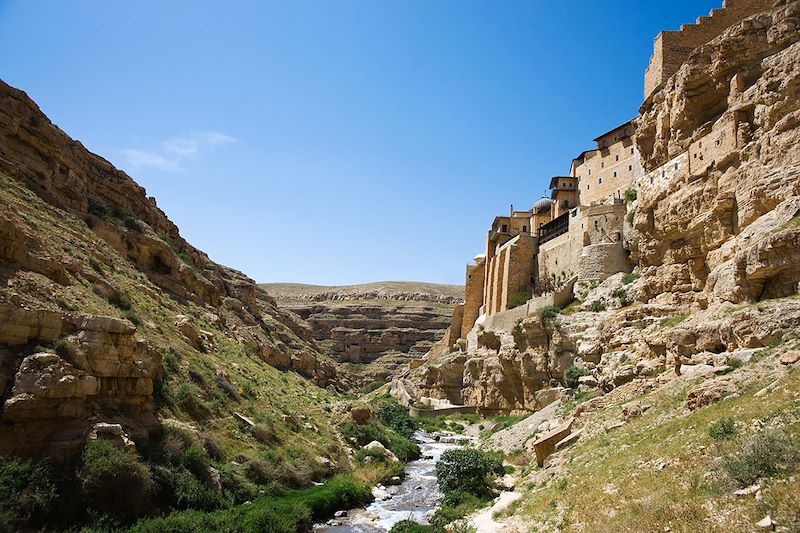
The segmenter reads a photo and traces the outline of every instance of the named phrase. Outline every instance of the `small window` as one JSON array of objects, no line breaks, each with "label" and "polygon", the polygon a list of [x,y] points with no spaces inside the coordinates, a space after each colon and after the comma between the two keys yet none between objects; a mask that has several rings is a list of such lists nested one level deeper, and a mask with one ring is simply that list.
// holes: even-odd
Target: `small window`
[{"label": "small window", "polygon": [[601,162],[601,168],[604,168],[604,162]]},{"label": "small window", "polygon": [[631,148],[630,151],[631,155],[635,154],[634,153],[634,148]]},{"label": "small window", "polygon": [[590,186],[588,183],[587,185],[587,190],[591,189],[590,188]]},{"label": "small window", "polygon": [[662,170],[661,177],[665,177],[666,171],[664,170]]},{"label": "small window", "polygon": [[674,170],[678,170],[678,163],[675,163],[674,166]]},{"label": "small window", "polygon": [[588,174],[590,177],[591,175],[591,169],[589,169]]},{"label": "small window", "polygon": [[629,165],[628,169],[630,170],[628,171],[632,171],[632,165]]},{"label": "small window", "polygon": [[501,232],[507,232],[507,225],[503,224],[501,227]]},{"label": "small window", "polygon": [[615,157],[615,161],[619,161],[619,155],[616,155]]},{"label": "small window", "polygon": [[602,184],[602,178],[599,178],[598,180],[598,184]]},{"label": "small window", "polygon": [[522,227],[522,231],[523,233],[527,233],[527,226],[523,225]]}]

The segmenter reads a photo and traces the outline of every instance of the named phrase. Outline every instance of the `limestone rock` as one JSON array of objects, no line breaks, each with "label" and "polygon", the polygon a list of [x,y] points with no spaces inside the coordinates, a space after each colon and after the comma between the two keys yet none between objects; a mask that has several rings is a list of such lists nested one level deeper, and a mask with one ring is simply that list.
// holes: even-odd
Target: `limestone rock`
[{"label": "limestone rock", "polygon": [[687,395],[687,406],[690,410],[694,410],[709,405],[737,392],[736,386],[729,379],[717,379],[704,382],[690,389]]}]

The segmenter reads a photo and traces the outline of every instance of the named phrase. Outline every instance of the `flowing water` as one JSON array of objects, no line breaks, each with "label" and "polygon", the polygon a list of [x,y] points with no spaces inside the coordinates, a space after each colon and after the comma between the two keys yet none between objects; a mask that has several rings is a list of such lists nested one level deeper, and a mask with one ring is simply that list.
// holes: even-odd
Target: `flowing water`
[{"label": "flowing water", "polygon": [[408,463],[405,468],[406,476],[400,485],[385,487],[391,498],[382,501],[377,499],[365,508],[350,510],[347,517],[336,518],[316,527],[315,531],[329,533],[385,533],[396,523],[402,520],[409,519],[422,523],[428,523],[427,514],[438,506],[441,496],[435,477],[435,464],[441,454],[448,449],[459,447],[453,443],[442,443],[421,432],[417,432],[414,436],[421,448],[422,458]]}]

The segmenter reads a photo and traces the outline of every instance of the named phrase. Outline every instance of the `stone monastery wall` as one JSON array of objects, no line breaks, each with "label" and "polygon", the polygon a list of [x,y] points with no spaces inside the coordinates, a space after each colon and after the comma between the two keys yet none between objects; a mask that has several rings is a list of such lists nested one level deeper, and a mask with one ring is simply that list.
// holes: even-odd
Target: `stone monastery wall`
[{"label": "stone monastery wall", "polygon": [[702,16],[698,18],[695,24],[683,24],[679,31],[663,31],[655,38],[653,54],[645,73],[644,95],[645,101],[671,76],[672,76],[686,60],[692,50],[699,46],[707,43],[721,34],[724,30],[743,19],[770,8],[773,4],[773,0],[724,0],[722,8],[712,10],[708,16]]}]

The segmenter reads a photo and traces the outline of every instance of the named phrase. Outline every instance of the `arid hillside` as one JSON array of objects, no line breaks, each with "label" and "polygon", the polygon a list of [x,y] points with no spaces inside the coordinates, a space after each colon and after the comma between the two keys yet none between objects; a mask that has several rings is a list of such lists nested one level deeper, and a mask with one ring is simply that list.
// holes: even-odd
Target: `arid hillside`
[{"label": "arid hillside", "polygon": [[378,282],[367,284],[335,287],[297,284],[265,284],[259,285],[275,297],[281,307],[294,312],[306,321],[313,330],[313,336],[323,350],[337,361],[348,363],[354,378],[363,384],[383,382],[400,366],[412,359],[421,357],[442,337],[449,325],[453,309],[463,298],[463,286],[408,282]]}]

